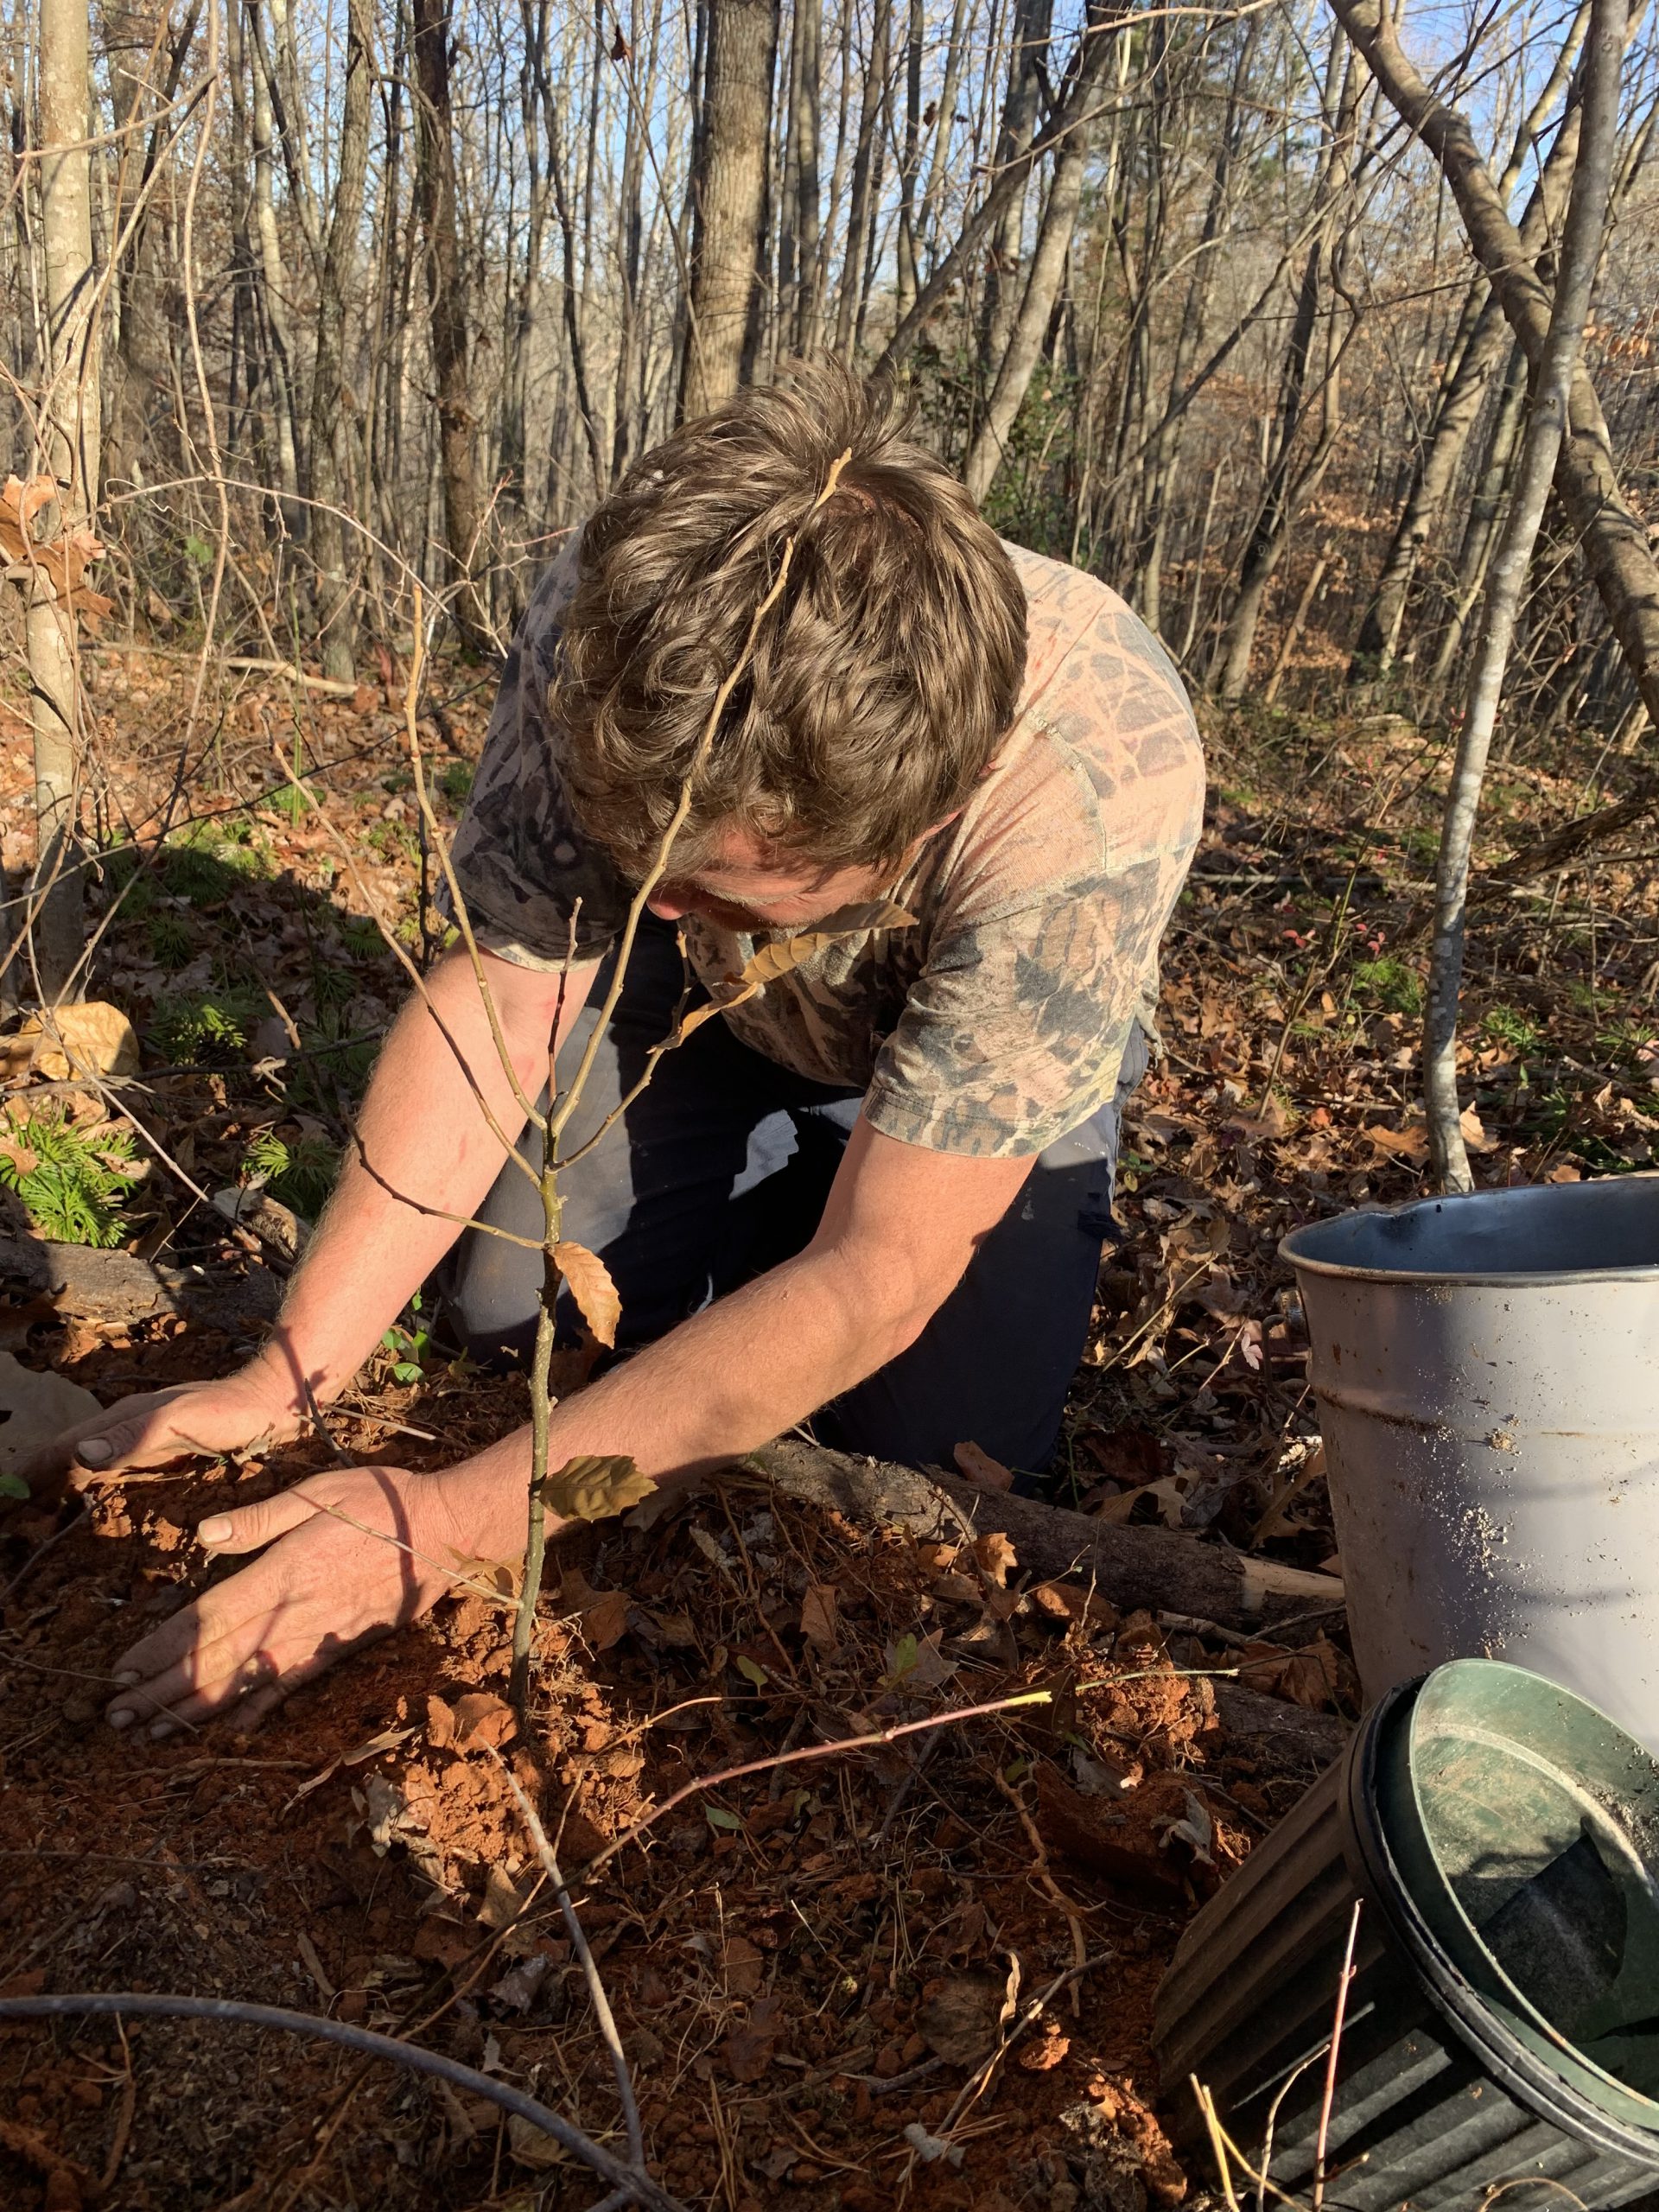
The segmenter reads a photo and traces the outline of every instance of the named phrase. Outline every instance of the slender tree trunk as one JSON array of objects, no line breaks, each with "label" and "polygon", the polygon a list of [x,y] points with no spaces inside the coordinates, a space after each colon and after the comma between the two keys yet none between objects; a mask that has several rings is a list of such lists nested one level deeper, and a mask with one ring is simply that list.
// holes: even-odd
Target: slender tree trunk
[{"label": "slender tree trunk", "polygon": [[426,261],[431,353],[436,378],[445,541],[457,589],[453,611],[462,640],[471,652],[487,652],[492,640],[480,582],[486,565],[480,541],[483,518],[475,449],[476,416],[472,395],[467,289],[460,248],[450,76],[451,20],[447,0],[413,0],[413,48],[417,92],[416,178]]},{"label": "slender tree trunk", "polygon": [[[1051,35],[1052,0],[1019,0],[1013,16],[1007,91],[995,158],[1000,169],[1020,160],[1033,143],[1042,80]],[[1001,359],[1021,298],[1017,279],[1022,253],[1026,199],[1023,174],[995,219],[988,255],[981,359],[988,366]]]},{"label": "slender tree trunk", "polygon": [[348,518],[355,512],[355,450],[361,431],[346,371],[346,340],[365,194],[372,102],[372,0],[349,0],[340,135],[333,202],[323,241],[318,299],[310,429],[312,493],[311,542],[317,570],[317,623],[324,672],[334,680],[351,680],[355,671],[362,547]]},{"label": "slender tree trunk", "polygon": [[778,0],[709,0],[709,45],[703,118],[697,173],[697,221],[692,266],[691,302],[696,337],[687,347],[682,412],[694,417],[716,405],[737,389],[752,366],[758,334],[759,289],[772,79],[778,27]]},{"label": "slender tree trunk", "polygon": [[1526,356],[1518,343],[1512,339],[1510,360],[1486,443],[1485,454],[1471,502],[1459,558],[1452,606],[1437,647],[1427,680],[1432,690],[1445,682],[1462,645],[1468,620],[1484,585],[1514,460],[1520,439],[1528,386]]},{"label": "slender tree trunk", "polygon": [[275,205],[273,172],[273,106],[257,0],[250,0],[247,10],[254,225],[259,256],[261,309],[268,338],[268,362],[272,393],[272,430],[276,441],[283,515],[290,530],[308,534],[308,521],[300,504],[301,469],[300,414],[296,385],[294,338],[289,310],[288,278]]},{"label": "slender tree trunk", "polygon": [[797,0],[794,19],[796,62],[791,73],[791,96],[795,105],[791,132],[794,231],[798,277],[792,327],[794,349],[802,355],[811,355],[819,346],[822,308],[822,252],[820,206],[820,173],[822,159],[822,0]]},{"label": "slender tree trunk", "polygon": [[[1440,525],[1470,437],[1510,337],[1503,310],[1484,273],[1472,284],[1465,309],[1465,342],[1455,346],[1430,435],[1359,632],[1349,671],[1350,681],[1387,673],[1397,652],[1407,599],[1424,546]],[[1580,113],[1576,99],[1569,107],[1522,216],[1519,235],[1534,260],[1559,232],[1577,156]],[[1578,18],[1549,80],[1522,127],[1497,191],[1506,205],[1518,182],[1524,158],[1581,45],[1587,3]]]},{"label": "slender tree trunk", "polygon": [[[91,527],[99,497],[101,428],[99,334],[96,320],[89,123],[89,19],[86,0],[40,0],[37,56],[40,133],[40,230],[45,296],[47,387],[40,414],[40,462],[58,486],[55,536]],[[37,565],[29,581],[26,629],[31,701],[37,861],[30,892],[32,977],[42,1003],[55,1003],[63,995],[81,955],[83,896],[77,821],[81,763],[84,696],[79,678],[77,618]],[[51,511],[44,509],[34,524],[36,540],[47,537]]]},{"label": "slender tree trunk", "polygon": [[1615,165],[1626,0],[1594,0],[1586,48],[1586,75],[1580,156],[1560,245],[1554,296],[1541,350],[1515,491],[1490,579],[1480,640],[1446,810],[1437,872],[1435,915],[1424,1048],[1426,1097],[1432,1153],[1443,1189],[1469,1191],[1474,1184],[1461,1128],[1456,1067],[1456,1040],[1473,833],[1485,767],[1527,575],[1568,423]]},{"label": "slender tree trunk", "polygon": [[[857,136],[853,159],[849,216],[836,321],[836,351],[843,362],[853,359],[861,299],[865,296],[865,259],[877,194],[875,182],[878,130],[884,104],[892,0],[875,0],[870,61],[863,78]],[[850,21],[851,0],[844,0]]]},{"label": "slender tree trunk", "polygon": [[922,102],[921,98],[925,29],[923,0],[910,0],[906,54],[906,92],[903,145],[899,165],[896,258],[895,318],[901,321],[915,298],[918,285],[918,227],[915,194],[920,154]]},{"label": "slender tree trunk", "polygon": [[[1080,120],[1059,144],[1036,246],[984,414],[969,450],[963,474],[973,498],[982,502],[988,493],[1041,353],[1061,287],[1077,217],[1092,130],[1090,120]],[[1112,62],[1115,41],[1105,30],[1103,10],[1091,4],[1067,79],[1079,96],[1074,104],[1085,115]]]}]

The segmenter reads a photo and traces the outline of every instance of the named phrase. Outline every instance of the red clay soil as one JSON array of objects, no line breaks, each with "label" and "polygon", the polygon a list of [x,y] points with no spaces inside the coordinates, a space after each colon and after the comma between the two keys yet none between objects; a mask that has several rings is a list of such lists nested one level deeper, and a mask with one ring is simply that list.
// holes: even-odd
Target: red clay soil
[{"label": "red clay soil", "polygon": [[[1229,1752],[1205,1679],[1174,1674],[1159,1629],[1028,1591],[999,1539],[972,1554],[866,1530],[785,1503],[739,1473],[639,1531],[605,1523],[562,1549],[539,1638],[534,1727],[522,1738],[506,1706],[509,1604],[472,1594],[332,1675],[250,1739],[212,1727],[162,1742],[112,1734],[99,1719],[113,1655],[203,1583],[186,1526],[226,1497],[292,1478],[322,1459],[313,1446],[213,1482],[154,1478],[95,1493],[91,1520],[41,1558],[5,1607],[0,1986],[8,1993],[118,1988],[238,1996],[329,2014],[414,2038],[528,2089],[616,2149],[623,2145],[613,2082],[570,1948],[503,1773],[505,1758],[551,1832],[622,2031],[658,2175],[688,2205],[725,2208],[1146,2208],[1179,2203],[1189,2187],[1154,2115],[1149,2012],[1158,1977],[1191,1910],[1307,1779]],[[0,2029],[0,2190],[20,2212],[96,2204],[151,2212],[588,2204],[603,2187],[486,2103],[325,2046],[238,2026],[100,2020]],[[842,1738],[1036,1686],[1052,1701],[884,1747],[779,1769],[698,1795],[582,1880],[583,1864],[683,1783],[779,1750]],[[421,1407],[423,1424],[448,1416],[442,1446],[352,1438],[364,1458],[444,1457],[518,1417],[519,1385],[477,1386]],[[1092,1963],[1046,2004],[982,2094],[953,2110],[1001,2026],[1080,1959]],[[108,1395],[170,1369],[166,1344],[89,1357],[79,1370]],[[1185,1662],[1229,1663],[1187,1640]]]}]

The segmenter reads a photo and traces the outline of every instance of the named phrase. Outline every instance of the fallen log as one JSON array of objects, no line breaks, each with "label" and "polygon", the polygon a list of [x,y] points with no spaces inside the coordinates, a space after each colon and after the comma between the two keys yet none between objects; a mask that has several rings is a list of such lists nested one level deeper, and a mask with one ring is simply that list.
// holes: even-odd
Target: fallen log
[{"label": "fallen log", "polygon": [[276,1316],[283,1285],[271,1270],[252,1265],[238,1276],[224,1269],[150,1262],[124,1251],[56,1243],[35,1237],[0,1236],[0,1294],[25,1301],[25,1314],[35,1308],[39,1319],[78,1319],[115,1328],[162,1315],[178,1316],[234,1334],[257,1332]]},{"label": "fallen log", "polygon": [[1348,1724],[1336,1715],[1311,1710],[1221,1678],[1212,1681],[1217,1718],[1229,1741],[1237,1749],[1246,1738],[1257,1739],[1262,1751],[1280,1763],[1303,1758],[1318,1768],[1324,1768],[1342,1753],[1351,1732]]},{"label": "fallen log", "polygon": [[986,1491],[946,1475],[925,1475],[905,1466],[848,1455],[793,1438],[781,1440],[750,1455],[747,1462],[791,1497],[863,1521],[895,1524],[925,1540],[952,1541],[1001,1532],[1013,1542],[1020,1568],[1039,1580],[1071,1574],[1086,1578],[1120,1610],[1169,1609],[1234,1629],[1256,1629],[1323,1605],[1340,1607],[1344,1592],[1338,1578],[1293,1568],[1184,1532],[1163,1529],[1108,1525],[1089,1516],[1007,1493]]}]

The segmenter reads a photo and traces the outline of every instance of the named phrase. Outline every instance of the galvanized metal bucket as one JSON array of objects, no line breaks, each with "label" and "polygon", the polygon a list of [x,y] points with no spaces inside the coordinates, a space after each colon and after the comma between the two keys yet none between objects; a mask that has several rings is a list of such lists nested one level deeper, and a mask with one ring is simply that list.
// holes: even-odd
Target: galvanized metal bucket
[{"label": "galvanized metal bucket", "polygon": [[1433,1198],[1346,1215],[1295,1231],[1281,1249],[1295,1270],[1312,1341],[1311,1379],[1319,1406],[1356,1658],[1368,1700],[1452,1657],[1499,1657],[1573,1688],[1659,1752],[1659,1175]]}]

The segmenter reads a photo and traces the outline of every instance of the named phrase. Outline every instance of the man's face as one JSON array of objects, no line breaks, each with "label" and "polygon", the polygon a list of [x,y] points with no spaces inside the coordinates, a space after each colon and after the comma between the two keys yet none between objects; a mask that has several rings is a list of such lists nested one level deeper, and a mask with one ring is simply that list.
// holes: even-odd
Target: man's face
[{"label": "man's face", "polygon": [[648,899],[648,911],[671,922],[694,916],[738,933],[798,929],[823,918],[846,906],[878,899],[888,892],[909,862],[884,871],[858,867],[823,868],[797,854],[779,853],[741,830],[724,831],[704,865],[684,875],[666,874]]}]

